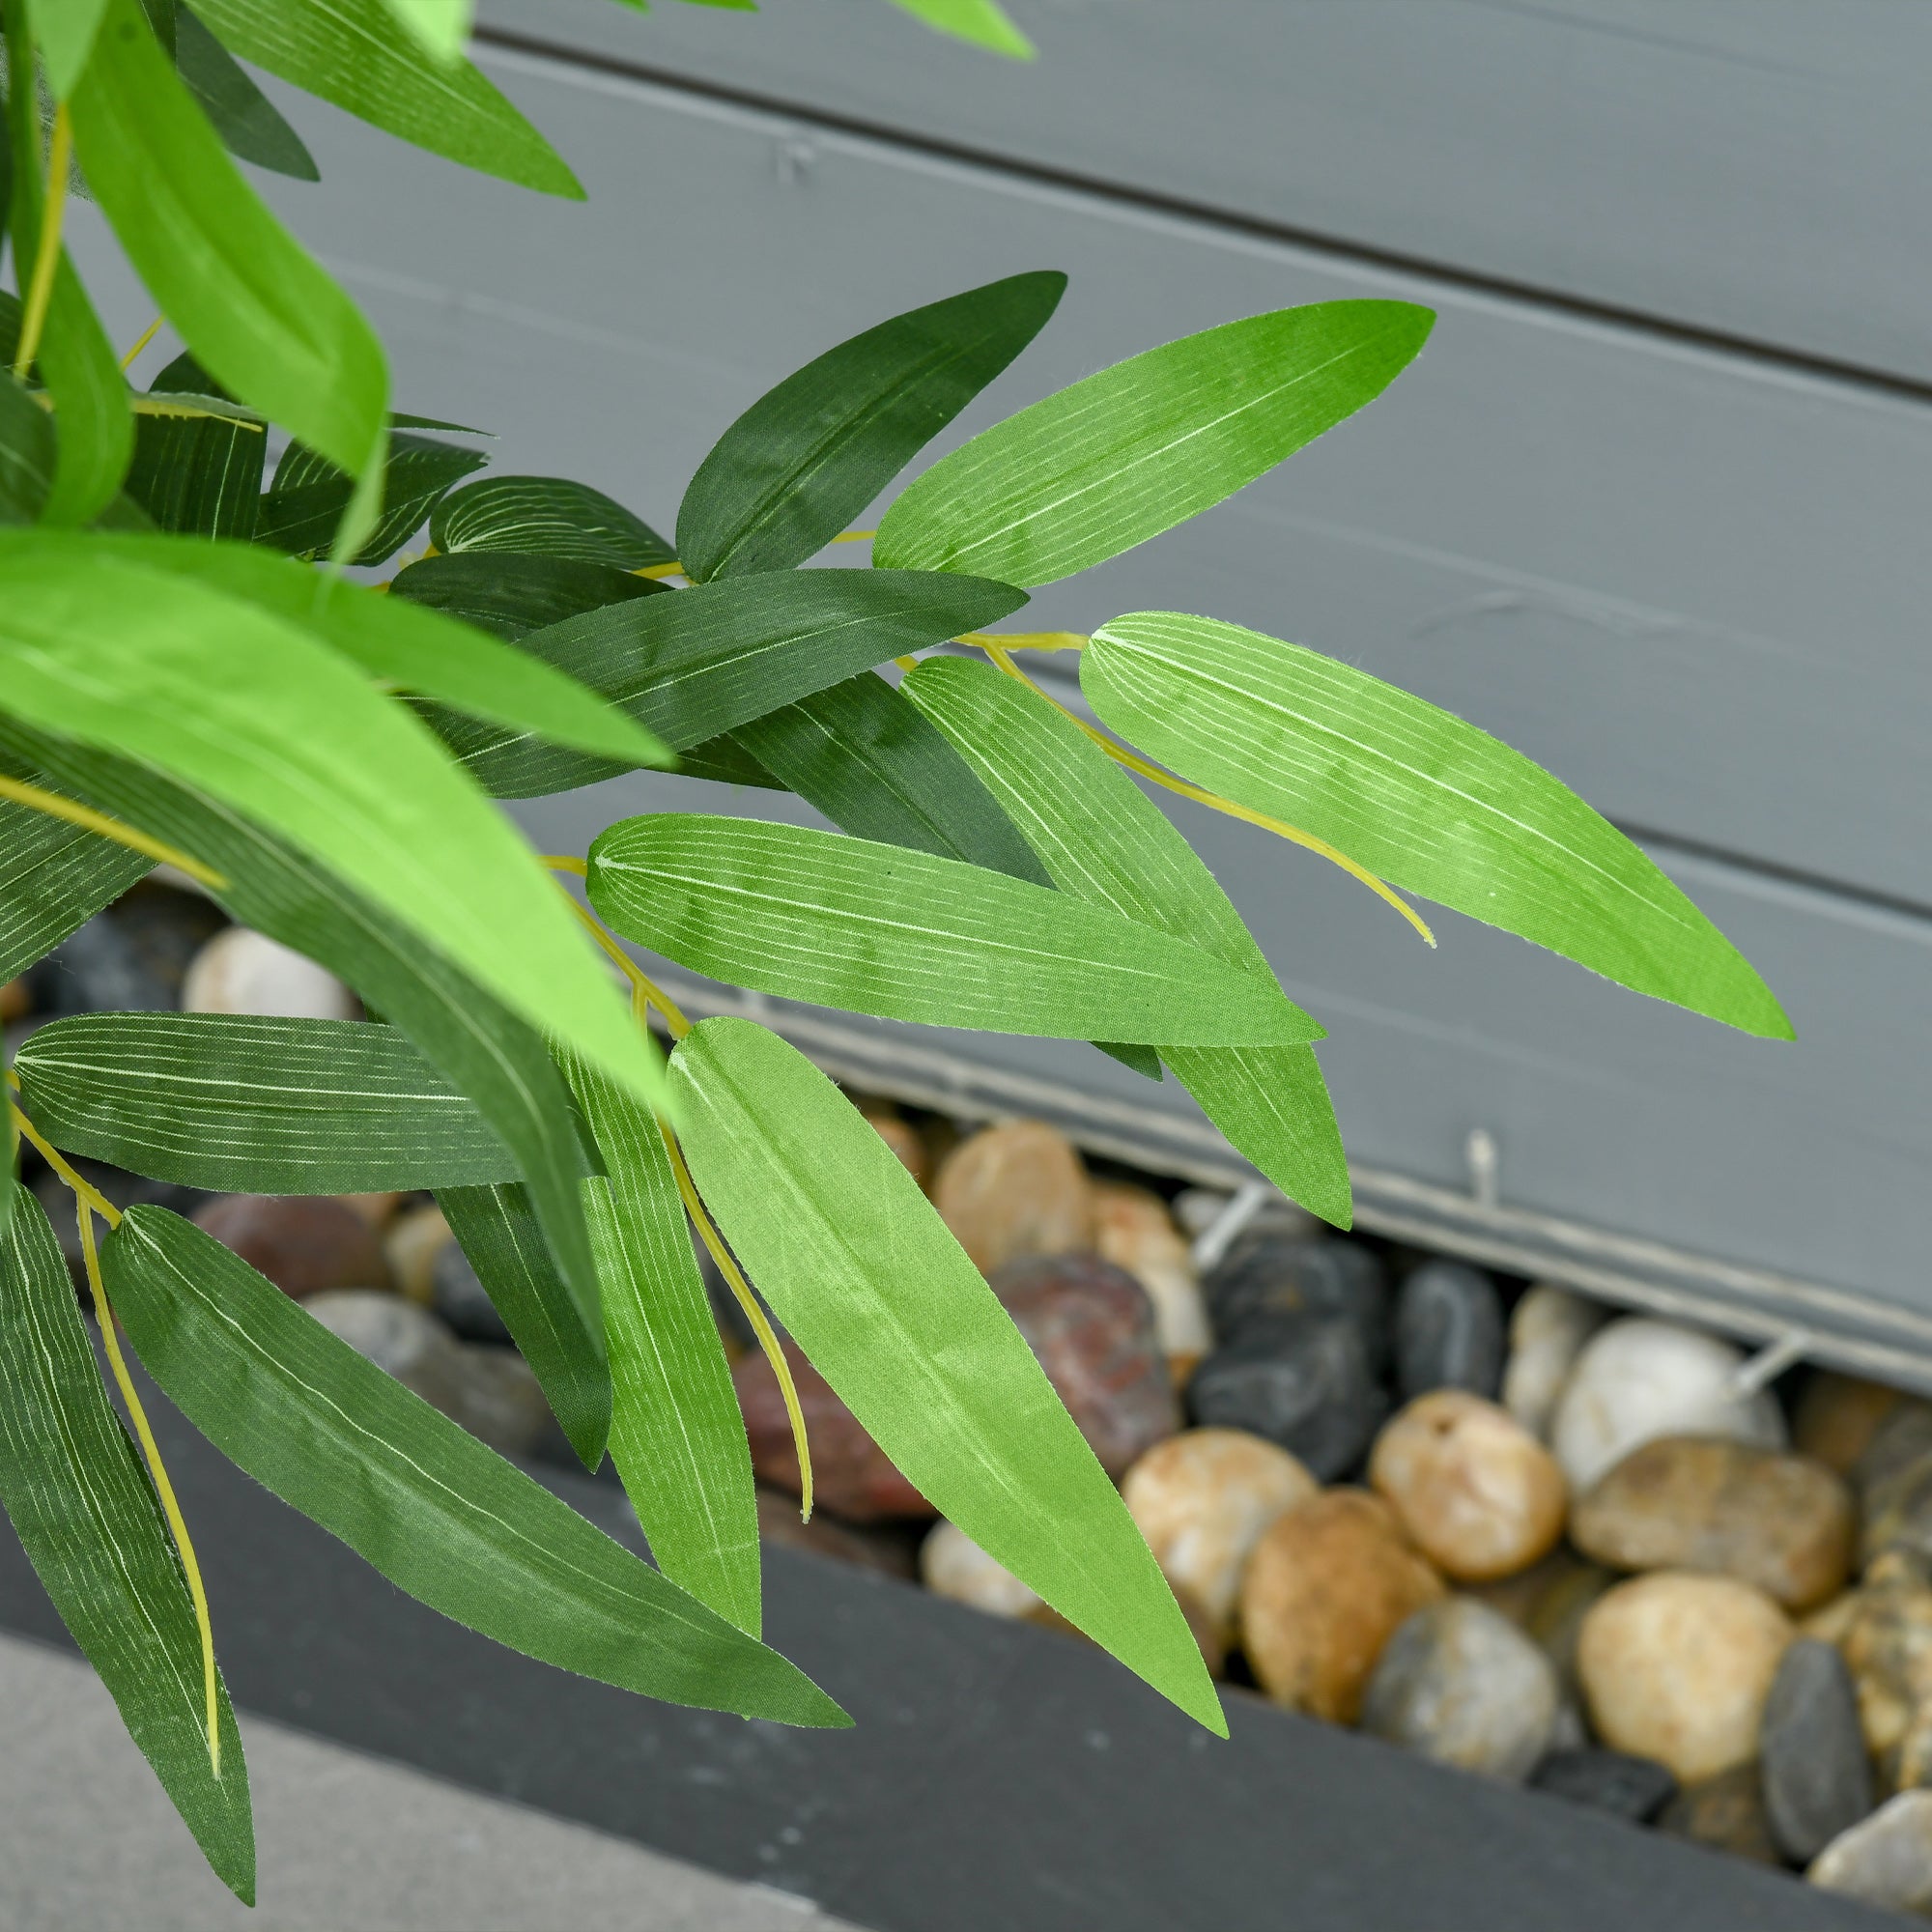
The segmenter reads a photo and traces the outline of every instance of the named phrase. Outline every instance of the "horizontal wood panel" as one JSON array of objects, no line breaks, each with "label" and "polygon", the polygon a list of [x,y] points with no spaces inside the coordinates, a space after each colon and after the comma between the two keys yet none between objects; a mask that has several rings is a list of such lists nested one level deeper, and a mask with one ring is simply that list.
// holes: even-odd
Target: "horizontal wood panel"
[{"label": "horizontal wood panel", "polygon": [[1042,55],[1029,68],[940,42],[877,0],[772,4],[758,17],[669,5],[642,17],[607,0],[485,0],[484,18],[504,28],[973,149],[1466,271],[1922,381],[1932,377],[1932,203],[1922,82],[1932,68],[1932,14],[1913,0],[1009,0]]}]

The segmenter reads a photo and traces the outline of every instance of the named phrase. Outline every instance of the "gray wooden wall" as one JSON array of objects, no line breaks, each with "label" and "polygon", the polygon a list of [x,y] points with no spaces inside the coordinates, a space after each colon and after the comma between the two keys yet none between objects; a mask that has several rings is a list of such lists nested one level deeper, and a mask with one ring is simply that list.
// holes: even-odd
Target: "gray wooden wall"
[{"label": "gray wooden wall", "polygon": [[[497,428],[499,465],[582,475],[668,528],[682,484],[720,430],[764,387],[825,346],[896,310],[1016,270],[1059,265],[1073,280],[1056,323],[962,429],[1151,343],[1255,310],[1348,295],[1400,294],[1441,311],[1430,350],[1381,403],[1224,508],[1034,603],[1038,622],[1083,630],[1133,607],[1204,610],[1321,647],[1452,706],[1548,764],[1642,840],[1762,968],[1797,1021],[1796,1046],[1758,1043],[1634,996],[1450,914],[1431,954],[1382,906],[1315,859],[1190,810],[1185,821],[1299,999],[1330,1025],[1326,1062],[1350,1147],[1370,1173],[1460,1189],[1470,1130],[1495,1136],[1505,1203],[1850,1293],[1794,1292],[1804,1320],[1923,1346],[1932,1329],[1920,1201],[1932,1142],[1932,871],[1927,538],[1932,517],[1932,263],[1923,105],[1932,66],[1932,9],[1902,0],[1014,0],[1044,56],[1024,70],[939,42],[874,0],[775,0],[761,16],[665,6],[645,18],[601,0],[493,0],[482,60],[579,168],[591,201],[564,207],[462,174],[306,103],[292,109],[324,167],[322,187],[274,186],[279,204],[369,310],[392,349],[402,406]],[[1187,1107],[1086,1050],[955,1036],[938,1045],[1116,1103]],[[537,806],[530,822],[576,850],[610,817],[697,798],[690,781],[640,777]]]}]

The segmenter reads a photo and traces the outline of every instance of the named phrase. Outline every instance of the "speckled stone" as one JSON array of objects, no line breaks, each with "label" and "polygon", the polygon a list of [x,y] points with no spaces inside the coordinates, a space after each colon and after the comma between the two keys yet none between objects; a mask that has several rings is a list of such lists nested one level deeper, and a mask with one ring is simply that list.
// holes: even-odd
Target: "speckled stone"
[{"label": "speckled stone", "polygon": [[1100,1182],[1094,1189],[1097,1250],[1103,1258],[1132,1274],[1147,1293],[1153,1307],[1160,1347],[1180,1378],[1212,1348],[1212,1337],[1190,1249],[1161,1199],[1148,1189],[1113,1182]]},{"label": "speckled stone", "polygon": [[1783,1861],[1771,1833],[1764,1804],[1758,1765],[1746,1761],[1684,1787],[1660,1814],[1656,1824],[1662,1833],[1767,1865],[1779,1865]]},{"label": "speckled stone", "polygon": [[330,973],[302,954],[244,926],[231,926],[209,941],[187,968],[181,989],[181,1006],[185,1011],[320,1019],[351,1020],[360,1017],[361,1008],[354,993]]},{"label": "speckled stone", "polygon": [[293,1296],[303,1297],[326,1290],[343,1288],[382,1289],[389,1286],[388,1265],[378,1237],[363,1218],[334,1197],[230,1195],[213,1198],[194,1212],[195,1223]]},{"label": "speckled stone", "polygon": [[1523,1571],[1547,1553],[1563,1532],[1566,1495],[1563,1478],[1549,1453],[1498,1406],[1460,1390],[1442,1389],[1414,1400],[1388,1423],[1376,1441],[1370,1463],[1371,1484],[1393,1505],[1410,1537],[1436,1567],[1458,1580],[1489,1581]]},{"label": "speckled stone", "polygon": [[931,1194],[940,1214],[972,1260],[989,1277],[1007,1264],[1029,1257],[1064,1255],[1093,1249],[1095,1232],[1093,1194],[1079,1153],[1062,1133],[1041,1122],[1020,1121],[986,1128],[958,1145],[940,1165]]},{"label": "speckled stone", "polygon": [[1539,1764],[1528,1780],[1533,1788],[1636,1824],[1653,1821],[1677,1793],[1677,1781],[1667,1768],[1652,1760],[1624,1752],[1585,1747],[1551,1750]]},{"label": "speckled stone", "polygon": [[1509,1350],[1501,1395],[1502,1405],[1539,1440],[1547,1437],[1555,1407],[1580,1350],[1608,1317],[1603,1306],[1562,1287],[1545,1283],[1532,1286],[1514,1307],[1509,1323]]},{"label": "speckled stone", "polygon": [[1398,1628],[1380,1654],[1365,1692],[1361,1716],[1362,1729],[1436,1760],[1512,1782],[1523,1780],[1546,1753],[1558,1712],[1559,1692],[1554,1669],[1544,1653],[1508,1620],[1471,1598],[1452,1597],[1418,1609]]},{"label": "speckled stone", "polygon": [[1907,1551],[1889,1551],[1873,1562],[1849,1609],[1838,1642],[1858,1687],[1861,1722],[1868,1749],[1876,1755],[1897,1749],[1919,1708],[1932,1700],[1932,1578],[1923,1560]]},{"label": "speckled stone", "polygon": [[1867,1566],[1887,1550],[1905,1550],[1932,1561],[1932,1415],[1923,1405],[1913,1403],[1895,1407],[1877,1431],[1855,1470],[1863,1512],[1861,1556]]},{"label": "speckled stone", "polygon": [[921,1577],[931,1592],[994,1615],[1014,1619],[1027,1618],[1043,1607],[1042,1599],[1030,1587],[999,1564],[952,1523],[943,1520],[935,1523],[923,1542],[919,1555]]},{"label": "speckled stone", "polygon": [[1852,1827],[1819,1855],[1806,1873],[1812,1885],[1893,1911],[1932,1918],[1932,1791],[1915,1789],[1898,1793],[1865,1820]]},{"label": "speckled stone", "polygon": [[1788,1860],[1803,1863],[1817,1856],[1832,1840],[1870,1812],[1876,1800],[1853,1679],[1839,1652],[1829,1644],[1802,1637],[1787,1649],[1774,1680],[1763,1715],[1760,1747],[1764,1800],[1773,1836]]},{"label": "speckled stone", "polygon": [[1320,1480],[1331,1480],[1356,1468],[1388,1410],[1388,1397],[1375,1378],[1359,1325],[1345,1319],[1306,1314],[1252,1315],[1198,1367],[1186,1389],[1192,1419],[1204,1426],[1243,1430],[1267,1438],[1300,1459]]},{"label": "speckled stone", "polygon": [[1438,1389],[1457,1389],[1492,1399],[1499,1391],[1503,1370],[1504,1332],[1501,1303],[1493,1279],[1482,1270],[1455,1262],[1429,1262],[1407,1274],[1397,1296],[1395,1322],[1396,1378],[1400,1395],[1408,1400]]},{"label": "speckled stone", "polygon": [[1794,1612],[1812,1608],[1841,1592],[1849,1574],[1856,1525],[1854,1501],[1844,1479],[1807,1458],[1719,1437],[1667,1436],[1646,1441],[1609,1470],[1574,1507],[1570,1534],[1580,1550],[1602,1562],[1626,1570],[1680,1569],[1719,1572],[1754,1583]]},{"label": "speckled stone", "polygon": [[1336,1318],[1355,1326],[1370,1372],[1378,1376],[1387,1364],[1390,1343],[1390,1300],[1385,1270],[1374,1251],[1355,1241],[1319,1236],[1313,1238],[1263,1229],[1246,1232],[1203,1280],[1202,1289],[1213,1333],[1224,1343],[1233,1340],[1252,1319],[1287,1317]]}]

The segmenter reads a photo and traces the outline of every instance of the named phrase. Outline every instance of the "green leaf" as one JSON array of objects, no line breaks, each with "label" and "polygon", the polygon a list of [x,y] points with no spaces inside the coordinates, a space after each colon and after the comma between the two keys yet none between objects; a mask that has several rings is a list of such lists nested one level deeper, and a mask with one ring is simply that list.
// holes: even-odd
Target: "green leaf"
[{"label": "green leaf", "polygon": [[195,14],[178,6],[176,57],[182,78],[231,154],[266,169],[297,180],[319,181],[319,171],[303,142],[255,83]]},{"label": "green leaf", "polygon": [[386,426],[386,375],[377,338],[338,287],[296,243],[243,180],[147,26],[135,0],[110,0],[94,56],[73,94],[71,105],[78,156],[92,190],[135,269],[196,357],[228,391],[270,417],[365,485],[346,524],[345,548],[355,550],[373,520]]},{"label": "green leaf", "polygon": [[881,565],[964,571],[1032,587],[1075,575],[1220,502],[1374,399],[1417,355],[1435,321],[1432,312],[1403,301],[1352,299],[1282,310],[1224,325],[1144,353],[1063,389],[971,440],[915,479],[885,513],[873,549]]},{"label": "green leaf", "polygon": [[172,782],[152,770],[12,724],[0,715],[0,737],[85,798],[201,857],[229,879],[219,900],[237,920],[314,958],[335,973],[413,1039],[428,1060],[469,1097],[513,1154],[532,1195],[553,1253],[566,1277],[594,1294],[595,1269],[577,1184],[585,1165],[569,1094],[540,1037],[469,978],[330,872],[217,799]]},{"label": "green leaf", "polygon": [[1208,1728],[1225,1736],[1225,1720],[1194,1637],[1123,1504],[999,1301],[890,1149],[829,1081],[788,1044],[747,1020],[706,1019],[675,1048],[671,1076],[684,1101],[683,1145],[701,1194],[781,1321],[893,1463],[944,1515],[1088,1634]]},{"label": "green leaf", "polygon": [[[956,746],[1037,851],[1059,888],[1201,947],[1231,965],[1272,977],[1268,963],[1213,876],[1163,812],[1068,717],[989,666],[956,658],[925,660],[905,681],[900,690]],[[1340,1227],[1351,1224],[1350,1184],[1341,1138],[1315,1051],[1308,1046],[1162,1047],[1158,1051],[1232,1145],[1284,1193]]]},{"label": "green leaf", "polygon": [[973,770],[947,740],[897,690],[868,670],[739,727],[735,740],[784,784],[852,836],[954,858],[1041,885],[1052,883],[1038,860]]},{"label": "green leaf", "polygon": [[189,1420],[247,1473],[345,1542],[407,1593],[493,1639],[568,1670],[669,1701],[813,1726],[842,1726],[845,1715],[794,1667],[696,1601],[343,1343],[220,1243],[162,1209],[135,1207],[107,1239],[102,1258],[114,1305],[149,1371]]},{"label": "green leaf", "polygon": [[137,759],[224,802],[304,851],[535,1025],[550,1029],[649,1097],[662,1093],[662,1076],[552,881],[507,822],[450,767],[428,731],[310,632],[190,579],[134,565],[96,539],[0,531],[0,709],[42,729]]},{"label": "green leaf", "polygon": [[37,521],[50,492],[57,456],[56,434],[52,417],[8,370],[0,370],[0,525],[28,525]]},{"label": "green leaf", "polygon": [[608,1179],[585,1181],[584,1192],[598,1260],[612,1386],[611,1454],[661,1571],[750,1634],[760,1633],[760,1561],[754,1484],[746,1432],[717,1323],[694,1255],[692,1236],[659,1122],[612,1083],[572,1055],[562,1063],[606,1163]]},{"label": "green leaf", "polygon": [[[386,561],[422,526],[436,504],[458,482],[489,461],[485,454],[415,436],[391,433],[384,465],[382,515],[360,549],[348,562],[368,567]],[[261,499],[254,534],[258,544],[312,559],[327,554],[356,489],[355,479],[301,445],[293,443],[281,458],[271,490]]]},{"label": "green leaf", "polygon": [[787,787],[751,754],[733,734],[726,733],[678,753],[676,770],[681,775],[721,782],[785,791]]},{"label": "green leaf", "polygon": [[688,968],[746,988],[873,1015],[930,1024],[1072,1038],[1176,1039],[1201,1044],[1294,1043],[1320,1037],[1320,1027],[1289,1003],[1269,978],[1228,966],[1188,945],[1081,899],[950,859],[795,826],[696,814],[662,813],[622,820],[590,846],[586,890],[607,925]]},{"label": "green leaf", "polygon": [[448,67],[460,59],[469,37],[471,18],[470,0],[383,0],[390,14],[440,67]]},{"label": "green leaf", "polygon": [[431,539],[441,553],[492,552],[572,559],[634,571],[674,561],[674,553],[661,536],[612,498],[585,485],[554,477],[500,475],[469,485],[442,498],[431,519]]},{"label": "green leaf", "polygon": [[[0,984],[11,980],[43,957],[151,869],[153,862],[139,853],[26,806],[0,799]],[[31,767],[0,755],[0,771],[48,789],[64,789]]]},{"label": "green leaf", "polygon": [[678,555],[693,580],[790,569],[815,554],[868,506],[905,464],[1022,351],[1050,317],[1066,284],[1064,273],[1020,274],[900,315],[827,352],[762,397],[730,427],[695,474],[677,513]]},{"label": "green leaf", "polygon": [[520,1179],[515,1160],[473,1103],[430,1065],[416,1046],[392,1025],[206,1013],[119,1012],[76,1015],[36,1029],[16,1057],[24,1108],[43,1133],[64,1151],[202,1190],[263,1194],[318,1195],[472,1185]]},{"label": "green leaf", "polygon": [[1622,984],[1766,1037],[1791,1038],[1791,1023],[1756,973],[1687,897],[1637,847],[1541,767],[1464,721],[1373,676],[1313,651],[1213,619],[1147,611],[1106,624],[1083,654],[1082,689],[1105,723],[1175,771],[1231,799],[1312,832],[1393,884],[1545,946]]},{"label": "green leaf", "polygon": [[30,9],[33,30],[41,51],[46,83],[56,100],[65,100],[88,62],[108,0],[41,0]]},{"label": "green leaf", "polygon": [[470,168],[547,193],[582,201],[584,191],[547,141],[473,66],[462,59],[440,65],[397,26],[380,0],[198,0],[197,13],[233,53],[393,135]]},{"label": "green leaf", "polygon": [[458,617],[510,642],[571,616],[611,604],[669,593],[666,585],[608,565],[566,559],[484,553],[429,557],[407,566],[390,581],[388,595]]},{"label": "green leaf", "polygon": [[1023,60],[1035,59],[1036,49],[994,0],[893,0],[893,4],[939,32],[1000,54]]},{"label": "green leaf", "polygon": [[[603,695],[674,749],[696,745],[879,663],[996,620],[1024,600],[1007,585],[935,574],[817,569],[729,580],[652,600],[608,605],[523,638],[521,646]],[[531,797],[595,781],[631,767],[553,747],[531,732],[448,728],[440,731],[475,781],[497,797]]]},{"label": "green leaf", "polygon": [[128,1728],[215,1872],[246,1904],[254,1903],[255,1856],[247,1772],[226,1687],[216,1678],[221,1776],[213,1776],[208,1743],[204,1664],[199,1632],[185,1577],[150,1482],[105,1393],[64,1257],[39,1202],[22,1193],[10,1226],[0,1233],[0,1373],[8,1397],[0,1406],[0,1500],[62,1619],[112,1696]]},{"label": "green leaf", "polygon": [[[247,540],[254,535],[268,439],[260,420],[142,415],[137,421],[134,459],[126,482],[127,492],[162,529],[194,535]],[[151,386],[150,395],[197,395],[214,386],[191,355],[181,355],[161,371]]]},{"label": "green leaf", "polygon": [[568,1439],[586,1467],[594,1472],[602,1463],[611,1424],[612,1389],[598,1296],[602,1272],[584,1281],[582,1301],[560,1273],[538,1220],[528,1189],[517,1184],[445,1187],[438,1191],[439,1204],[485,1291],[536,1377]]}]

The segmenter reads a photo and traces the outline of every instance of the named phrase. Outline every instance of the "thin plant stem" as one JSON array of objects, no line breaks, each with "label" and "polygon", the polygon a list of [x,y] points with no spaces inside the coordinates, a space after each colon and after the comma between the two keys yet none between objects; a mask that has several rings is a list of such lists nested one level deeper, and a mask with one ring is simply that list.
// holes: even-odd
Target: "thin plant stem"
[{"label": "thin plant stem", "polygon": [[[674,1002],[633,961],[594,913],[560,887],[568,903],[585,926],[592,939],[624,976],[634,992],[662,1014],[673,1040],[680,1039],[691,1030],[691,1023]],[[585,862],[566,857],[540,854],[541,862],[553,870],[583,877],[586,871]]]},{"label": "thin plant stem", "polygon": [[48,153],[44,205],[31,279],[25,302],[14,371],[22,380],[35,361],[44,327],[61,253],[61,239],[72,143],[71,116],[66,103],[56,106]]},{"label": "thin plant stem", "polygon": [[[121,1213],[104,1196],[73,1169],[64,1157],[48,1144],[18,1106],[10,1104],[11,1117],[21,1137],[36,1149],[66,1187],[112,1227],[118,1225]],[[19,1086],[18,1075],[9,1067],[8,1084],[17,1092]]]},{"label": "thin plant stem", "polygon": [[124,374],[130,369],[133,363],[156,337],[163,326],[165,317],[157,315],[148,327],[121,358],[120,367]]},{"label": "thin plant stem", "polygon": [[156,861],[172,865],[210,889],[219,891],[229,883],[224,876],[185,852],[74,800],[0,774],[0,797],[77,826]]}]

